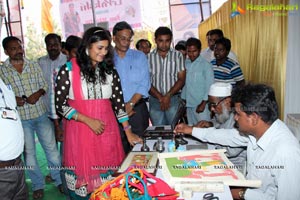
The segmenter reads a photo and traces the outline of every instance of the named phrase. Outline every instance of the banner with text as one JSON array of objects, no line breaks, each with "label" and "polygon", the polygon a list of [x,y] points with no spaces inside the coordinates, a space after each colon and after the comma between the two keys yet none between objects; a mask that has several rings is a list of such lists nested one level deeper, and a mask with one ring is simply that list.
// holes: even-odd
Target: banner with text
[{"label": "banner with text", "polygon": [[[94,0],[94,4],[95,16],[97,25],[110,30],[111,31],[113,27],[117,22],[121,21],[125,21],[129,23],[133,28],[141,28],[142,24],[140,8],[140,0]],[[62,28],[65,38],[66,38],[70,35],[82,36],[83,32],[90,27],[94,26],[93,15],[91,0],[61,0],[60,7],[60,11]]]}]

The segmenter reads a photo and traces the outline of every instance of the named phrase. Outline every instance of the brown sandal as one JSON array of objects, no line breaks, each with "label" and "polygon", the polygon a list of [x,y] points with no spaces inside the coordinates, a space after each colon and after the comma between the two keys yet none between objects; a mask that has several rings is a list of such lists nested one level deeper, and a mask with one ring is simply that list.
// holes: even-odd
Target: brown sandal
[{"label": "brown sandal", "polygon": [[49,174],[45,176],[45,180],[47,184],[48,183],[54,182],[54,181],[51,176],[51,174]]},{"label": "brown sandal", "polygon": [[33,199],[39,199],[43,198],[44,194],[44,190],[43,189],[39,189],[35,191],[33,191]]}]

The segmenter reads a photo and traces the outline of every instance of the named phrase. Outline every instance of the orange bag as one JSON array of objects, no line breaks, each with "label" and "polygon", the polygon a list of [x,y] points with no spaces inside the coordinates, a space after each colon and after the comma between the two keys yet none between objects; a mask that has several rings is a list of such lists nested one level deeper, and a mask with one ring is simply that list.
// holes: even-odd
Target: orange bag
[{"label": "orange bag", "polygon": [[[131,169],[129,170],[128,170],[124,173],[109,181],[108,181],[102,185],[91,194],[90,199],[91,200],[127,200],[129,199],[126,191],[125,184],[125,177],[127,173],[138,174],[142,179],[143,177],[143,173],[141,170],[137,169]],[[140,181],[136,180],[136,184],[140,183],[138,182]]]},{"label": "orange bag", "polygon": [[90,199],[91,200],[128,200],[127,194],[125,189],[124,188],[124,174],[122,174],[117,177],[103,184],[91,194]]}]

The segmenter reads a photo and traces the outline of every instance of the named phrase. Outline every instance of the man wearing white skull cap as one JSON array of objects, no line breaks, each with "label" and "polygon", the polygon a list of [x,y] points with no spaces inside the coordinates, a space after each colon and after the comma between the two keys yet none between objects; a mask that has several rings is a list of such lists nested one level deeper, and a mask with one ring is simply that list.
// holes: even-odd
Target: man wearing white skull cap
[{"label": "man wearing white skull cap", "polygon": [[[195,127],[203,128],[214,127],[218,129],[233,129],[235,124],[234,115],[232,111],[231,100],[232,85],[228,83],[216,82],[210,86],[208,101],[209,108],[214,116],[212,121],[200,121]],[[245,172],[246,154],[246,147],[232,147],[224,146],[213,144],[214,145],[208,144],[209,149],[219,149],[221,148],[226,149],[226,155],[230,160],[241,172]]]},{"label": "man wearing white skull cap", "polygon": [[209,96],[222,97],[232,96],[231,95],[232,89],[232,85],[228,83],[219,82],[215,82],[217,83],[212,84],[209,91]]}]

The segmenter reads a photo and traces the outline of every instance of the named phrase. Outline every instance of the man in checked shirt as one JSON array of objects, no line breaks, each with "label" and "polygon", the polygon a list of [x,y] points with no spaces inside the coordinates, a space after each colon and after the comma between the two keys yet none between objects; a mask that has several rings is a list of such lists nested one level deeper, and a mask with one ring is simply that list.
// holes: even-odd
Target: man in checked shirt
[{"label": "man in checked shirt", "polygon": [[[9,36],[3,39],[2,44],[5,54],[10,57],[5,61],[0,69],[0,75],[4,82],[11,85],[16,96],[17,108],[20,114],[22,125],[24,130],[25,152],[25,164],[28,169],[29,166],[28,174],[32,182],[33,198],[34,199],[42,198],[44,194],[45,181],[37,161],[35,143],[35,134],[36,134],[45,152],[49,168],[57,168],[61,166],[61,159],[56,144],[53,127],[47,115],[47,111],[44,102],[41,98],[46,92],[48,88],[47,84],[43,76],[42,71],[38,63],[29,60],[24,57],[24,51],[22,43],[19,38],[13,36]],[[55,180],[55,185],[59,188],[62,184],[59,170],[50,170],[52,178]]]}]

